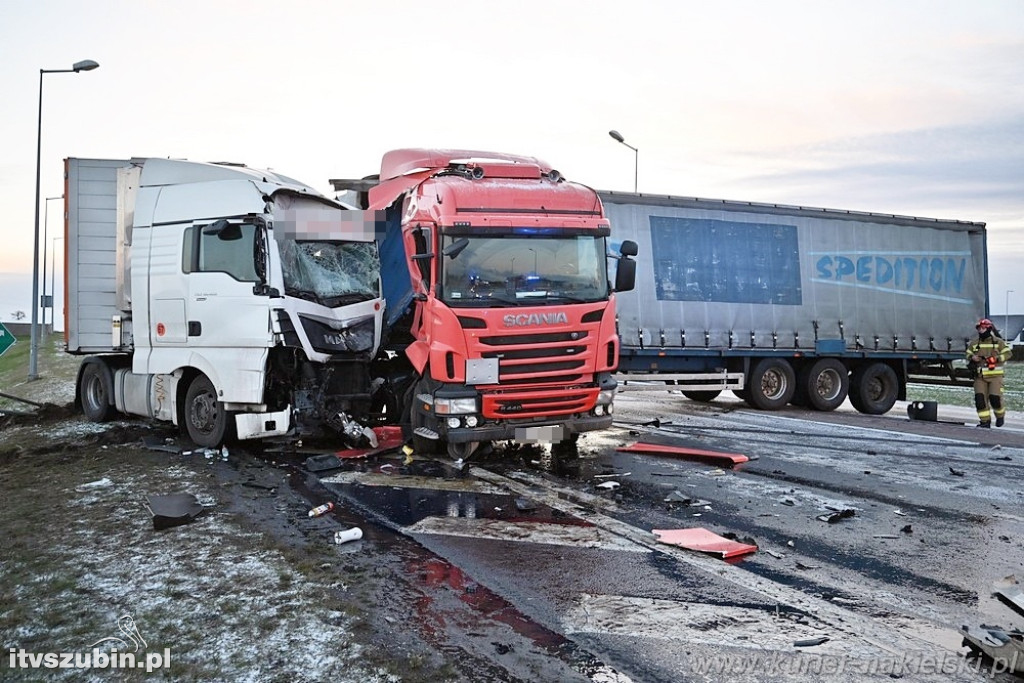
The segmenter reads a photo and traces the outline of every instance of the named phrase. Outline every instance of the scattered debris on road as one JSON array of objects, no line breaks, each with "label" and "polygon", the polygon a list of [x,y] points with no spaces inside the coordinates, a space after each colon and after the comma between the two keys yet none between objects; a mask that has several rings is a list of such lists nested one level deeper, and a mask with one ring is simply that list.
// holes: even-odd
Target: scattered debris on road
[{"label": "scattered debris on road", "polygon": [[826,636],[817,637],[798,640],[793,643],[794,647],[810,647],[820,645],[830,640],[830,638]]},{"label": "scattered debris on road", "polygon": [[620,487],[620,483],[613,481],[606,481],[596,485],[595,488],[605,490],[614,490]]},{"label": "scattered debris on road", "polygon": [[328,503],[317,506],[313,508],[308,511],[308,516],[312,518],[321,516],[333,510],[334,508],[334,502],[328,502]]},{"label": "scattered debris on road", "polygon": [[195,495],[186,493],[155,495],[147,496],[147,506],[153,517],[154,529],[158,531],[191,523],[204,510],[204,506],[199,502]]},{"label": "scattered debris on road", "polygon": [[92,489],[107,488],[112,487],[115,483],[110,479],[104,476],[104,478],[90,482],[77,486],[75,490],[78,492],[84,492]]},{"label": "scattered debris on road", "polygon": [[963,637],[962,646],[966,646],[974,652],[985,656],[991,661],[993,672],[1003,672],[1024,673],[1024,632],[1018,631],[1008,631],[996,626],[983,625],[977,627],[961,626]]},{"label": "scattered debris on road", "polygon": [[1010,575],[995,584],[995,588],[994,595],[1006,604],[1021,614],[1024,614],[1024,594],[1015,575]]},{"label": "scattered debris on road", "polygon": [[855,510],[848,508],[842,510],[817,516],[817,519],[832,524],[836,523],[844,519],[850,518],[855,516]]},{"label": "scattered debris on road", "polygon": [[665,530],[652,530],[659,542],[671,545],[675,545],[696,551],[720,555],[724,559],[738,557],[758,551],[758,546],[732,540],[714,533],[706,529],[698,527],[696,528]]},{"label": "scattered debris on road", "polygon": [[951,466],[949,466],[949,470],[951,475],[961,477],[965,476],[965,472],[962,470],[958,470],[954,468]]},{"label": "scattered debris on road", "polygon": [[752,458],[742,454],[663,445],[638,442],[630,446],[616,448],[620,452],[656,455],[665,455],[718,465],[734,466],[748,461]]},{"label": "scattered debris on road", "polygon": [[664,500],[665,503],[677,503],[686,507],[709,507],[712,503],[707,500],[689,497],[677,490],[674,490],[666,496]]},{"label": "scattered debris on road", "polygon": [[352,541],[361,539],[363,535],[360,527],[354,527],[349,529],[335,532],[334,539],[335,544],[343,544]]}]

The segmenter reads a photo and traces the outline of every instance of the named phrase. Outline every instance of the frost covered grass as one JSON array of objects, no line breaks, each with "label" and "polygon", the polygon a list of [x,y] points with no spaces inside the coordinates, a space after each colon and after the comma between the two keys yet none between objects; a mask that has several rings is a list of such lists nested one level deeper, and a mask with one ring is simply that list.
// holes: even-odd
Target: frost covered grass
[{"label": "frost covered grass", "polygon": [[[320,576],[295,563],[288,550],[231,511],[223,500],[222,483],[212,467],[201,460],[176,465],[163,454],[139,449],[133,444],[98,445],[88,435],[74,448],[46,452],[45,438],[24,439],[25,426],[0,436],[0,494],[5,502],[0,527],[4,553],[0,554],[0,645],[32,652],[88,652],[95,641],[119,634],[118,618],[130,614],[149,652],[171,652],[171,669],[151,673],[119,671],[118,680],[349,681],[395,681],[398,677],[364,662],[364,650],[352,636],[357,624],[344,600],[345,585],[322,581]],[[193,523],[156,532],[145,504],[147,494],[192,492],[205,508]],[[0,660],[0,679],[38,681],[42,675],[71,680],[109,680],[110,673],[67,670],[10,669],[7,656]]]}]

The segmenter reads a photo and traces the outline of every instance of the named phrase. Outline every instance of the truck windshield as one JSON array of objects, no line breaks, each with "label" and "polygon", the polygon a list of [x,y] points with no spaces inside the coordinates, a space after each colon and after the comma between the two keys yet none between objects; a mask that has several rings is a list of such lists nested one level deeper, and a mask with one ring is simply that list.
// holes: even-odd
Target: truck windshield
[{"label": "truck windshield", "polygon": [[286,294],[334,307],[370,300],[379,296],[379,262],[376,244],[372,242],[299,241],[289,239],[280,241],[281,262]]},{"label": "truck windshield", "polygon": [[443,301],[458,306],[490,306],[495,301],[520,305],[536,305],[543,302],[589,302],[605,299],[608,295],[607,273],[605,263],[605,238],[596,236],[506,236],[444,236],[442,240],[441,283]]}]

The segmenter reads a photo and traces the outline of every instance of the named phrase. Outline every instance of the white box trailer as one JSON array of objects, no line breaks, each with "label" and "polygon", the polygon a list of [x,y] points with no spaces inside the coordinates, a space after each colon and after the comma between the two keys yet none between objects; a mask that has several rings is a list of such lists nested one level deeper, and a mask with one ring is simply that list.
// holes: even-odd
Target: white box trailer
[{"label": "white box trailer", "polygon": [[634,380],[668,378],[681,382],[684,394],[698,400],[711,400],[723,389],[732,389],[755,407],[774,410],[790,402],[830,411],[849,397],[855,408],[872,415],[887,412],[897,399],[905,398],[907,380],[958,383],[962,374],[953,361],[961,360],[977,319],[988,313],[985,223],[767,204],[615,192],[599,193],[611,222],[613,244],[630,239],[639,245],[636,289],[616,295],[620,340],[619,376],[626,390],[639,387]]},{"label": "white box trailer", "polygon": [[201,446],[215,446],[235,434],[240,438],[323,433],[328,426],[352,439],[373,433],[360,423],[368,418],[372,404],[369,367],[380,341],[383,306],[373,229],[362,224],[362,213],[328,198],[307,185],[277,173],[236,165],[147,158],[124,160],[70,158],[66,160],[66,336],[68,353],[87,355],[79,371],[76,400],[90,419],[102,421],[119,412],[173,421]]}]

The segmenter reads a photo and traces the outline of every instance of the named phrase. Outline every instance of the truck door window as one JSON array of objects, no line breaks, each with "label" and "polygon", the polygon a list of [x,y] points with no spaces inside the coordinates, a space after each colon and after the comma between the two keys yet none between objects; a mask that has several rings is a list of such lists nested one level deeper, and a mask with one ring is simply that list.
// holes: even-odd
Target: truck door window
[{"label": "truck door window", "polygon": [[183,248],[182,266],[185,273],[202,272],[223,272],[240,281],[249,282],[259,282],[253,258],[255,245],[256,227],[251,224],[244,224],[237,227],[233,225],[217,234],[205,234],[201,226],[194,226],[186,230]]}]

